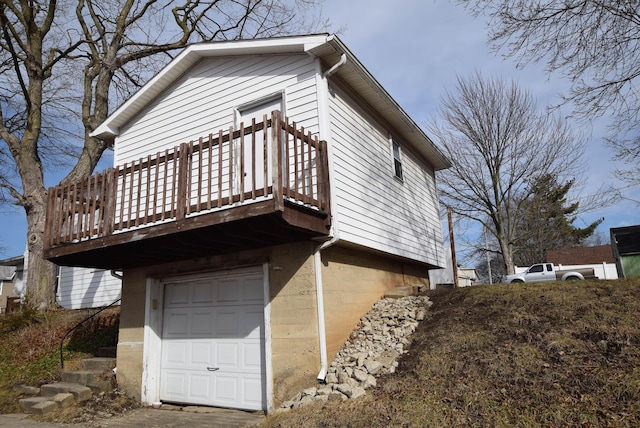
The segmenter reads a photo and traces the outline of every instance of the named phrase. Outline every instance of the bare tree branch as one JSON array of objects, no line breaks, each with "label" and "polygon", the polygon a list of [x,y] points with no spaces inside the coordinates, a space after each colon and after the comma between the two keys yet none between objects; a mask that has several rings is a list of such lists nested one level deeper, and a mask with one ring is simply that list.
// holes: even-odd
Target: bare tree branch
[{"label": "bare tree branch", "polygon": [[607,141],[616,153],[616,158],[624,162],[627,168],[618,169],[619,177],[635,185],[640,184],[640,137],[636,131],[640,126],[640,91],[638,83],[640,75],[640,9],[635,1],[585,0],[545,0],[533,3],[526,0],[460,0],[473,14],[489,16],[489,39],[494,49],[518,60],[518,64],[523,67],[532,62],[544,62],[549,73],[559,72],[573,83],[568,93],[564,94],[563,103],[573,103],[576,115],[586,120],[609,114],[612,120]]}]

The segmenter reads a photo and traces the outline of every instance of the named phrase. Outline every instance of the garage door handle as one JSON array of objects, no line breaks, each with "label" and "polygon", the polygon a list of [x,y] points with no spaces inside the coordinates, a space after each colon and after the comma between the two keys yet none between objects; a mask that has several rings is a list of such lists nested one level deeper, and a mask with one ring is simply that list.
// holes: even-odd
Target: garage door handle
[{"label": "garage door handle", "polygon": [[220,369],[217,367],[207,367],[207,370],[210,371],[217,371]]}]

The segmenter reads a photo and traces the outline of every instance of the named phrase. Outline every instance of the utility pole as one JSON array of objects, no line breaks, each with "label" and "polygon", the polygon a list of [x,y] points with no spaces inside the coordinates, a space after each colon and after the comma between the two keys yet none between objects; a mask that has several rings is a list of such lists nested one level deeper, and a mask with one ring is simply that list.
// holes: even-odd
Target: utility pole
[{"label": "utility pole", "polygon": [[451,249],[452,265],[453,274],[454,288],[458,288],[459,284],[458,277],[458,273],[456,255],[455,248],[453,227],[452,216],[452,211],[450,206],[447,206],[447,212],[449,232],[450,245]]},{"label": "utility pole", "polygon": [[490,286],[492,283],[492,273],[490,263],[490,258],[488,248],[487,233],[487,229],[485,225],[484,228],[485,248],[485,256],[486,254],[488,272],[489,282]]}]

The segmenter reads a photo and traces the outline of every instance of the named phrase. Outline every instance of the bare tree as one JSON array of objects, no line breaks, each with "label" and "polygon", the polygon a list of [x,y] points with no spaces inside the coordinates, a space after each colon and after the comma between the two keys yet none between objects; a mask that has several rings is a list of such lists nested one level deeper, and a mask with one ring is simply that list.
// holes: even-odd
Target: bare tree
[{"label": "bare tree", "polygon": [[498,243],[507,274],[514,273],[514,245],[518,236],[519,220],[521,204],[531,190],[530,183],[542,175],[548,175],[562,179],[570,179],[580,170],[584,145],[567,123],[557,116],[539,110],[531,94],[519,88],[514,82],[508,83],[500,78],[485,79],[478,73],[467,79],[457,78],[457,94],[448,93],[442,102],[438,117],[430,127],[430,132],[440,143],[453,166],[439,175],[442,203],[451,207],[456,214],[482,223],[493,235]]},{"label": "bare tree", "polygon": [[459,0],[477,15],[484,14],[490,16],[490,41],[494,47],[519,60],[519,65],[523,66],[532,61],[544,61],[548,72],[560,72],[572,82],[571,90],[565,96],[565,101],[573,102],[578,115],[586,119],[610,114],[612,118],[608,142],[627,167],[618,171],[620,177],[634,185],[640,184],[640,138],[636,130],[640,128],[640,10],[636,1],[584,0],[544,0],[533,3],[526,0]]},{"label": "bare tree", "polygon": [[173,53],[193,42],[274,36],[299,31],[312,32],[322,25],[312,14],[321,0],[185,0],[181,2],[150,0],[31,0],[17,1],[0,0],[0,163],[9,165],[0,174],[1,198],[24,208],[27,220],[27,246],[28,252],[27,301],[42,310],[54,304],[55,266],[42,258],[46,208],[45,170],[54,166],[68,166],[70,170],[63,181],[81,179],[91,174],[106,148],[105,143],[89,135],[108,116],[109,108],[126,98],[170,59]]}]

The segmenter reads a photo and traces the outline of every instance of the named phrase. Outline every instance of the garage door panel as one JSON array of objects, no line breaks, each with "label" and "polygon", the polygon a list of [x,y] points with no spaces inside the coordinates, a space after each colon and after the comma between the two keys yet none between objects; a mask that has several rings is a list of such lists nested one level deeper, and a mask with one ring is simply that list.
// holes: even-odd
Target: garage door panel
[{"label": "garage door panel", "polygon": [[193,343],[191,346],[191,351],[190,366],[201,367],[205,368],[210,366],[212,359],[211,357],[212,353],[212,345],[209,343]]},{"label": "garage door panel", "polygon": [[190,329],[189,336],[202,336],[211,337],[214,333],[214,325],[215,325],[213,317],[214,315],[211,310],[207,310],[205,307],[196,311],[195,310],[191,313],[190,322]]},{"label": "garage door panel", "polygon": [[242,294],[242,298],[243,302],[248,303],[258,303],[262,304],[264,300],[262,279],[256,279],[248,278],[243,281],[241,286]]},{"label": "garage door panel", "polygon": [[241,302],[241,291],[238,286],[238,282],[236,279],[218,280],[217,291],[217,302],[221,304],[237,304]]},{"label": "garage door panel", "polygon": [[184,366],[188,364],[189,356],[188,343],[180,342],[169,342],[171,343],[166,343],[162,353],[163,363],[168,366]]},{"label": "garage door panel", "polygon": [[201,282],[193,284],[191,292],[191,303],[198,304],[212,304],[214,301],[214,290],[210,282]]},{"label": "garage door panel", "polygon": [[250,307],[245,307],[242,316],[242,335],[247,338],[258,339],[264,336],[263,328],[264,324],[264,314],[262,306],[252,306]]},{"label": "garage door panel", "polygon": [[241,366],[238,364],[240,355],[240,344],[236,343],[218,343],[216,347],[216,358],[215,365],[221,369],[234,370],[238,370]]},{"label": "garage door panel", "polygon": [[215,334],[216,337],[240,337],[241,308],[237,307],[223,307],[225,308],[220,308],[216,311]]},{"label": "garage door panel", "polygon": [[190,376],[189,395],[190,399],[195,399],[201,402],[208,399],[211,395],[210,380],[209,376],[198,374],[194,374]]},{"label": "garage door panel", "polygon": [[230,407],[252,410],[260,410],[265,408],[264,319],[263,282],[261,273],[254,272],[250,275],[244,274],[235,275],[227,273],[223,276],[195,280],[191,282],[165,284],[165,302],[164,306],[161,365],[161,400],[185,403]]},{"label": "garage door panel", "polygon": [[262,350],[263,346],[261,342],[256,343],[247,343],[243,344],[242,351],[242,367],[248,371],[259,372],[263,369],[262,365],[263,357],[261,350]]},{"label": "garage door panel", "polygon": [[168,397],[174,396],[175,397],[179,397],[183,396],[187,394],[187,379],[182,373],[178,373],[169,371],[165,371],[162,376],[163,378],[163,383],[164,395]]},{"label": "garage door panel", "polygon": [[254,377],[244,377],[242,380],[242,402],[247,406],[256,406],[261,404],[262,399],[261,388],[261,379]]},{"label": "garage door panel", "polygon": [[165,305],[169,306],[176,305],[185,304],[189,303],[189,296],[188,289],[190,288],[188,284],[172,284],[172,286],[165,289]]},{"label": "garage door panel", "polygon": [[164,334],[168,336],[174,335],[182,337],[189,334],[189,324],[190,326],[189,314],[182,312],[170,312],[169,314],[165,314],[165,329]]},{"label": "garage door panel", "polygon": [[215,379],[215,398],[217,402],[225,403],[229,405],[238,401],[238,383],[237,376],[225,375],[218,375]]}]

